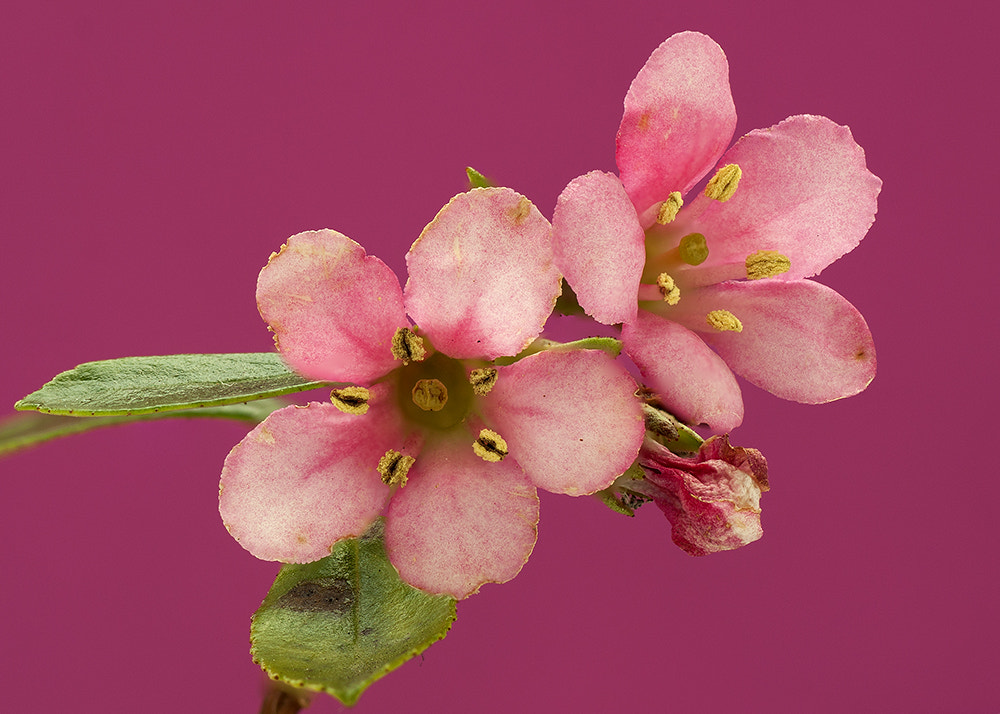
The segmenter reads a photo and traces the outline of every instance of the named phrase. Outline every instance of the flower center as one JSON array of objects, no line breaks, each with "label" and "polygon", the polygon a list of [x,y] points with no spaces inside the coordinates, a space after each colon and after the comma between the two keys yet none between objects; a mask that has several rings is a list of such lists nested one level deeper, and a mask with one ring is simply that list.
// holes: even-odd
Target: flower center
[{"label": "flower center", "polygon": [[462,422],[466,417],[472,405],[473,388],[460,361],[435,352],[422,361],[412,361],[398,369],[398,403],[407,419],[422,426],[438,430],[446,430]]}]

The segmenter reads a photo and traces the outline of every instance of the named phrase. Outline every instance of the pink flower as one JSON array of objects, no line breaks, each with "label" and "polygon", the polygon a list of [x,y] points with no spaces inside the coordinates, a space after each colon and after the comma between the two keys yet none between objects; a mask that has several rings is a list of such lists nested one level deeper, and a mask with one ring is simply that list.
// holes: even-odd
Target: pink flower
[{"label": "pink flower", "polygon": [[664,513],[672,526],[672,538],[679,547],[694,556],[737,548],[759,539],[763,533],[760,523],[760,499],[762,491],[768,491],[766,459],[756,449],[731,447],[727,436],[715,436],[704,442],[695,458],[681,458],[651,439],[647,439],[640,453],[639,462],[646,477],[642,480],[626,482],[625,487],[653,500]]},{"label": "pink flower", "polygon": [[[594,171],[572,181],[559,197],[553,219],[556,261],[586,312],[605,324],[623,323],[624,347],[649,384],[682,419],[723,432],[740,425],[744,411],[740,391],[731,370],[779,397],[806,403],[820,403],[856,394],[870,384],[877,366],[870,332],[861,314],[838,293],[808,278],[857,246],[873,222],[881,181],[867,170],[863,151],[847,129],[819,116],[796,115],[773,127],[748,133],[724,154],[737,121],[728,81],[728,63],[720,47],[705,35],[685,31],[668,39],[653,53],[630,86],[617,139],[616,160],[621,176]],[[684,197],[718,163],[720,167],[704,192],[692,200]]]},{"label": "pink flower", "polygon": [[560,291],[560,276],[552,261],[551,225],[527,199],[509,189],[478,189],[455,197],[424,230],[406,256],[410,275],[403,291],[390,268],[347,237],[329,230],[293,235],[259,274],[257,304],[288,364],[299,373],[320,380],[355,383],[334,388],[330,402],[290,407],[274,412],[231,451],[224,466],[220,488],[220,512],[232,536],[258,558],[304,563],[327,556],[336,541],[360,535],[383,511],[387,517],[385,539],[389,557],[404,580],[427,591],[465,598],[487,582],[505,582],[516,575],[534,547],[538,517],[537,487],[569,495],[588,494],[606,487],[634,461],[645,432],[632,378],[603,351],[543,351],[502,367],[490,363],[498,357],[516,355],[539,335]]}]

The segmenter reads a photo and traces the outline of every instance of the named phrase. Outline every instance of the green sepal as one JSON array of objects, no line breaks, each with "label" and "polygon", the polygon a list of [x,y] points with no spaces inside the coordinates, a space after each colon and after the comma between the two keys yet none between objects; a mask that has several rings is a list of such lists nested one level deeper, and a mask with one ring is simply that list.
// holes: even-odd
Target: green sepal
[{"label": "green sepal", "polygon": [[467,176],[470,184],[470,188],[488,188],[496,186],[491,181],[482,174],[471,167],[466,167]]},{"label": "green sepal", "polygon": [[698,452],[704,440],[694,430],[671,415],[678,433],[678,439],[668,441],[657,437],[654,433],[649,435],[667,448],[673,453],[681,456]]},{"label": "green sepal", "polygon": [[446,595],[429,595],[403,582],[388,559],[383,543],[384,521],[380,518],[363,537],[338,542],[328,557],[310,564],[283,566],[267,596],[251,621],[251,655],[269,676],[298,688],[327,692],[347,705],[352,705],[369,685],[445,636],[456,616],[456,600]]},{"label": "green sepal", "polygon": [[590,337],[566,343],[562,343],[542,338],[536,339],[523,350],[515,356],[497,358],[492,363],[496,365],[503,366],[512,364],[531,355],[544,351],[602,350],[613,358],[620,355],[623,347],[621,341],[615,338],[605,337]]},{"label": "green sepal", "polygon": [[245,353],[241,354],[197,354],[123,358],[85,363],[58,375],[40,389],[15,404],[15,409],[79,417],[129,415],[234,404],[313,389],[329,383],[306,379],[291,371],[276,353]]},{"label": "green sepal", "polygon": [[594,495],[606,506],[614,512],[630,517],[634,517],[634,510],[628,506],[622,501],[617,498],[613,489],[609,488],[596,492]]},{"label": "green sepal", "polygon": [[70,416],[30,412],[15,414],[0,420],[0,456],[62,437],[106,427],[135,422],[159,420],[171,418],[212,418],[229,419],[256,424],[262,421],[273,411],[288,405],[287,401],[277,398],[269,398],[241,404],[147,413],[89,418],[83,419]]},{"label": "green sepal", "polygon": [[650,499],[644,495],[628,490],[629,482],[644,479],[644,472],[637,459],[622,475],[618,476],[611,486],[594,494],[606,506],[613,511],[633,518],[635,509]]}]

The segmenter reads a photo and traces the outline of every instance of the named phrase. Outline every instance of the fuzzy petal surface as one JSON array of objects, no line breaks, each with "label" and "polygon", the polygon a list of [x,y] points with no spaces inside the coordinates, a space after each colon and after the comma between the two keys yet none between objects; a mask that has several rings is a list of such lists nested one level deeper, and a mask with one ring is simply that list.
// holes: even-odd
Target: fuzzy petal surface
[{"label": "fuzzy petal surface", "polygon": [[622,181],[638,213],[642,215],[655,203],[665,200],[673,190],[685,194],[714,166],[729,144],[736,126],[736,113],[730,90],[728,62],[723,51],[711,38],[697,32],[682,32],[669,38],[654,51],[631,84],[625,99],[625,109],[618,133],[616,158]]},{"label": "fuzzy petal surface", "polygon": [[379,514],[389,496],[389,487],[383,484],[375,466],[388,448],[400,448],[402,434],[393,414],[394,405],[371,403],[367,415],[344,414],[331,404],[311,403],[304,407],[292,406],[273,412],[232,449],[224,464],[220,486],[220,514],[231,535],[257,558],[292,563],[312,562],[328,555],[333,544],[342,539],[361,535]]},{"label": "fuzzy petal surface", "polygon": [[[726,436],[710,438],[695,459],[682,459],[657,443],[647,440],[639,459],[646,473],[642,491],[651,496],[671,524],[673,541],[684,550],[694,556],[738,548],[762,537],[760,499],[762,491],[767,490],[766,462],[758,450],[731,447]],[[717,440],[722,440],[723,454],[710,452],[718,450]]]},{"label": "fuzzy petal surface", "polygon": [[700,305],[704,311],[721,308],[732,312],[742,323],[742,332],[706,332],[701,335],[740,376],[779,397],[804,403],[822,403],[853,395],[865,389],[876,374],[876,354],[870,330],[858,310],[834,290],[810,280],[791,281],[762,280],[749,282],[728,282],[700,289],[688,299],[688,308]]},{"label": "fuzzy petal surface", "polygon": [[539,506],[536,490],[513,459],[507,458],[497,463],[488,463],[474,454],[472,447],[474,437],[470,432],[467,439],[427,446],[417,459],[409,474],[409,481],[392,498],[387,517],[385,541],[390,560],[406,582],[427,592],[448,594],[458,600],[477,592],[485,582],[503,583],[515,577],[528,558],[536,541]]},{"label": "fuzzy petal surface", "polygon": [[535,485],[551,492],[573,495],[591,494],[606,487],[632,464],[641,445],[645,431],[640,402],[635,398],[636,384],[624,368],[603,352],[594,350],[540,352],[508,366],[499,367],[497,381],[491,392],[482,399],[482,413],[486,422],[506,440],[511,458],[515,458]]},{"label": "fuzzy petal surface", "polygon": [[575,292],[580,304],[588,314],[604,324],[616,324],[633,320],[637,310],[636,296],[645,260],[645,235],[632,204],[620,180],[612,174],[594,171],[572,181],[559,196],[553,216],[553,239],[556,263]]},{"label": "fuzzy petal surface", "polygon": [[777,277],[786,281],[813,276],[838,258],[856,247],[874,222],[881,180],[867,170],[864,151],[854,140],[849,129],[821,116],[802,115],[792,117],[770,128],[752,131],[740,139],[719,162],[739,164],[743,173],[734,196],[724,203],[700,195],[681,213],[699,216],[691,228],[706,235],[710,252],[704,268],[731,263],[742,264],[748,255],[758,250],[775,250],[790,258],[792,270]]},{"label": "fuzzy petal surface", "polygon": [[333,230],[303,232],[290,237],[278,253],[273,254],[259,276],[257,286],[258,309],[274,334],[275,343],[290,367],[301,374],[314,379],[367,384],[398,366],[391,355],[391,340],[397,328],[408,326],[403,307],[402,294],[397,277],[380,259],[366,254],[361,245]]},{"label": "fuzzy petal surface", "polygon": [[425,228],[406,256],[409,277],[404,290],[406,311],[438,350],[453,358],[494,358],[514,355],[539,335],[561,292],[560,275],[554,263],[550,224],[528,199],[508,188],[480,188],[454,197]]},{"label": "fuzzy petal surface", "polygon": [[732,372],[720,356],[713,352],[696,333],[677,323],[640,309],[636,321],[623,326],[622,335],[625,350],[638,367],[648,387],[658,394],[666,407],[681,420],[691,424],[704,424],[717,433],[727,432],[741,424],[744,411],[740,389]]}]

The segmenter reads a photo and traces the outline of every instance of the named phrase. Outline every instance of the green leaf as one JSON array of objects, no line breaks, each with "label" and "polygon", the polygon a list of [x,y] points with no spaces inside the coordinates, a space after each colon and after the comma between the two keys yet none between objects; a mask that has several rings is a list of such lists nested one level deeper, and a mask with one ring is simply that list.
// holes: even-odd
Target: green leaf
[{"label": "green leaf", "polygon": [[224,418],[256,424],[262,421],[273,411],[288,405],[286,400],[271,398],[240,404],[201,408],[81,419],[76,417],[32,412],[11,415],[0,421],[0,456],[4,455],[61,437],[105,427],[134,422],[159,420],[170,418]]},{"label": "green leaf", "polygon": [[471,167],[467,167],[466,171],[471,188],[485,188],[494,187],[494,184],[482,174]]},{"label": "green leaf", "polygon": [[353,704],[369,685],[445,636],[456,616],[456,601],[449,596],[431,596],[402,582],[386,555],[383,542],[384,522],[380,518],[362,538],[340,541],[328,557],[310,564],[283,566],[267,596],[251,621],[251,652],[253,659],[273,678],[299,688],[328,692],[347,705]]},{"label": "green leaf", "polygon": [[15,409],[73,416],[100,416],[127,415],[232,404],[303,391],[323,386],[328,383],[308,380],[289,370],[276,353],[247,353],[243,354],[203,354],[133,357],[84,363],[58,375],[40,389],[15,404]]}]

